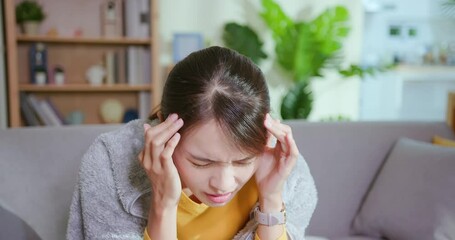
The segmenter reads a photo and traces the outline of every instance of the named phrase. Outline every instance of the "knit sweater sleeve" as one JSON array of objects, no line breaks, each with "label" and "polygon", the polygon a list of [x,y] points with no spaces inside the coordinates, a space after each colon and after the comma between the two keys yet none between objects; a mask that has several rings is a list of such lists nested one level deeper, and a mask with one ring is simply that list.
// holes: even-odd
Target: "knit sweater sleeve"
[{"label": "knit sweater sleeve", "polygon": [[142,239],[143,227],[145,227],[145,222],[128,214],[120,203],[119,198],[115,187],[109,154],[103,140],[103,134],[95,140],[95,141],[84,155],[81,164],[77,186],[74,192],[70,212],[69,220],[67,230],[67,240],[92,239]]},{"label": "knit sweater sleeve", "polygon": [[286,226],[289,239],[295,240],[296,239],[301,240],[305,239],[305,231],[315,210],[317,203],[317,192],[315,184],[309,168],[306,162],[302,156],[300,156],[295,167],[292,172],[285,185],[283,199],[286,204],[287,220]]}]

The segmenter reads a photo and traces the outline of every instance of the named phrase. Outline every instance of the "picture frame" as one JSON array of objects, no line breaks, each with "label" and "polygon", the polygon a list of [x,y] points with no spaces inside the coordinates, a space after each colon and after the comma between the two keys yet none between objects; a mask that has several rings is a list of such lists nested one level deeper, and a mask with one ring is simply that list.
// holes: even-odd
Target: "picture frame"
[{"label": "picture frame", "polygon": [[173,62],[176,63],[180,61],[190,54],[191,53],[195,51],[201,50],[204,47],[203,38],[202,34],[198,33],[175,33],[173,37]]}]

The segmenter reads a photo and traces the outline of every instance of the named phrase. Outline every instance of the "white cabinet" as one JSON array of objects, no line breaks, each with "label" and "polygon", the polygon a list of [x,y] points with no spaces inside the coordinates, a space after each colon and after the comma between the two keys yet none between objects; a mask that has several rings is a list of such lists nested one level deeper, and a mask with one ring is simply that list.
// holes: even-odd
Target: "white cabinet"
[{"label": "white cabinet", "polygon": [[417,66],[401,66],[393,71],[364,79],[361,84],[360,111],[359,120],[371,120],[436,121],[444,121],[446,118],[448,93],[455,91],[455,67]]}]

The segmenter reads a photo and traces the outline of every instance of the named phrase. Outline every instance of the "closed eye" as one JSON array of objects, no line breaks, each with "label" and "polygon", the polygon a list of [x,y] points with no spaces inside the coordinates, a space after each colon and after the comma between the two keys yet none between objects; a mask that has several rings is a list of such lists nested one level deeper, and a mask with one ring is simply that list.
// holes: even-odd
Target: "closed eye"
[{"label": "closed eye", "polygon": [[[193,166],[201,168],[208,167],[214,164],[211,162],[194,161],[190,161]],[[196,163],[197,162],[199,163]]]},{"label": "closed eye", "polygon": [[190,160],[189,160],[193,166],[200,168],[209,167],[213,165],[220,164],[231,164],[234,166],[239,166],[239,167],[243,166],[247,166],[253,163],[255,160],[254,156],[247,157],[240,160],[234,161],[230,163],[227,163],[210,159],[199,157],[193,156],[195,155],[190,155]]},{"label": "closed eye", "polygon": [[246,166],[252,164],[254,161],[254,159],[246,159],[248,160],[235,161],[233,164],[237,166]]}]

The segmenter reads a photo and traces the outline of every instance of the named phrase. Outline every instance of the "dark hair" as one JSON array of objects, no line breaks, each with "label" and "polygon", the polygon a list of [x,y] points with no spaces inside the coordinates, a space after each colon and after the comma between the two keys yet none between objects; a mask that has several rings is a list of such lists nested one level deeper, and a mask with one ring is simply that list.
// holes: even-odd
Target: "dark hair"
[{"label": "dark hair", "polygon": [[[177,113],[184,121],[184,126],[179,130],[183,137],[191,128],[214,119],[218,123],[228,138],[232,140],[232,144],[240,150],[255,154],[262,152],[266,143],[267,131],[263,124],[266,115],[270,110],[270,98],[264,76],[259,68],[248,58],[232,50],[221,47],[210,47],[191,54],[176,64],[169,74],[164,87],[160,110],[164,120],[170,113]],[[151,118],[157,119],[157,112]]]}]

